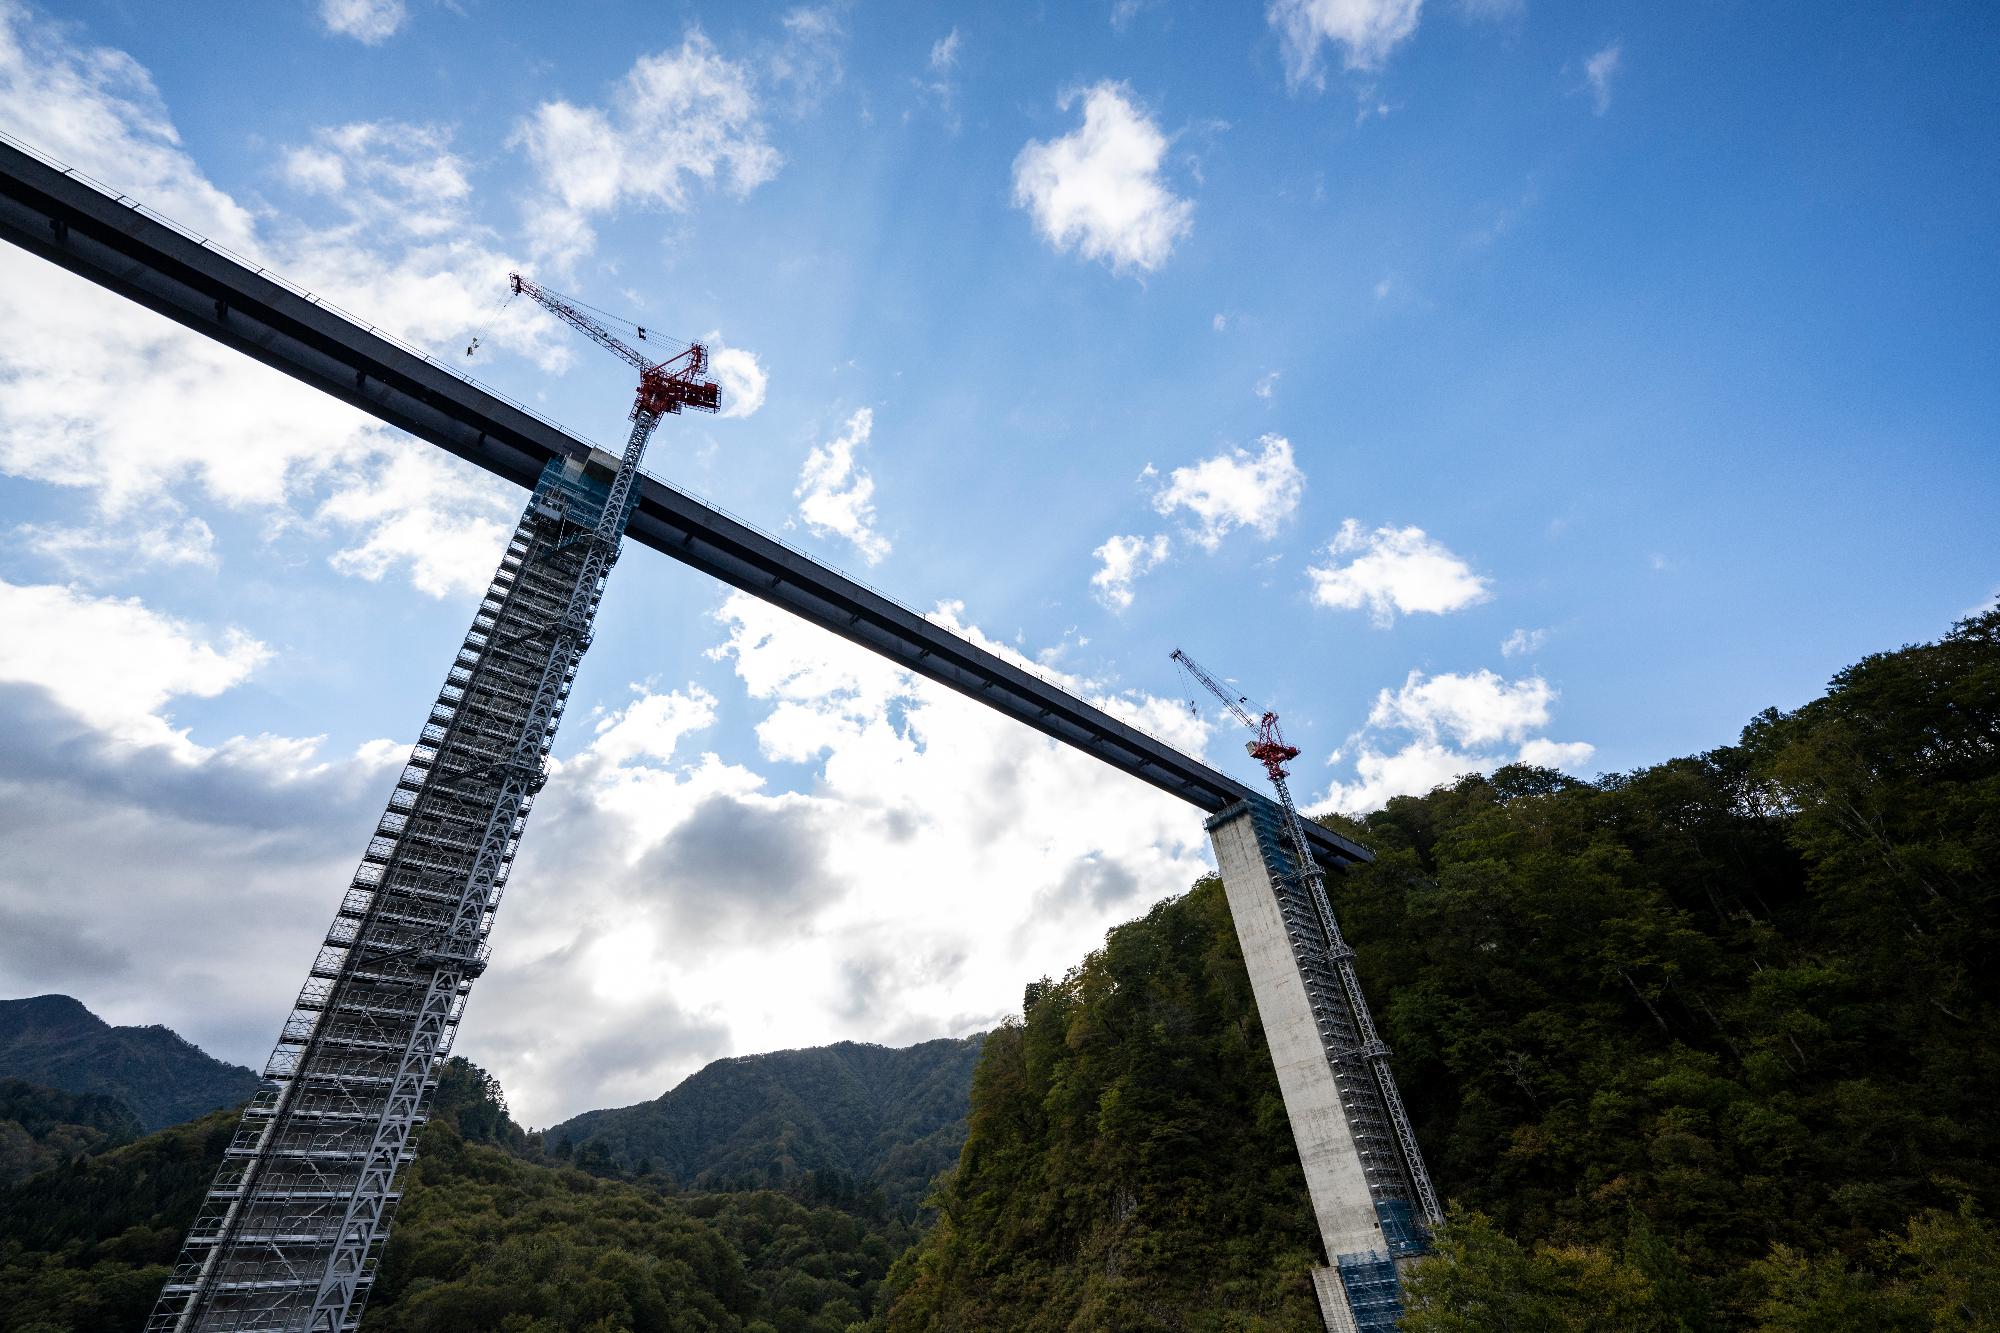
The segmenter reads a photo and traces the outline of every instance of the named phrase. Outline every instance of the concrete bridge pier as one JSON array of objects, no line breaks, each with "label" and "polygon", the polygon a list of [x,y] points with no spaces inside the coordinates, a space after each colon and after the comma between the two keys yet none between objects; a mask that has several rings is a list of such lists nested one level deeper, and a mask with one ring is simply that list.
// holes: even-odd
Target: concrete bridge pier
[{"label": "concrete bridge pier", "polygon": [[1425,1248],[1421,1233],[1412,1224],[1405,1166],[1383,1138],[1374,1076],[1357,1056],[1348,1002],[1335,983],[1327,938],[1293,864],[1274,812],[1245,802],[1220,812],[1207,823],[1328,1261],[1311,1275],[1329,1333],[1371,1333],[1392,1329],[1401,1311],[1398,1266]]}]

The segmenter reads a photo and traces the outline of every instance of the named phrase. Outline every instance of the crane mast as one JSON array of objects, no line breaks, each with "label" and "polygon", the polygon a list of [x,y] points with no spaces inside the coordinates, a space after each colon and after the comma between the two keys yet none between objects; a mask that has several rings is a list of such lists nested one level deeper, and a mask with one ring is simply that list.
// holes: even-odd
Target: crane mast
[{"label": "crane mast", "polygon": [[1275,711],[1254,711],[1247,697],[1232,692],[1178,647],[1170,658],[1219,701],[1233,718],[1256,734],[1245,745],[1250,757],[1263,764],[1277,797],[1297,876],[1310,897],[1359,1042],[1358,1049],[1346,1054],[1366,1064],[1395,1138],[1416,1209],[1427,1228],[1443,1222],[1443,1213],[1389,1065],[1390,1049],[1379,1037],[1354,967],[1354,950],[1345,941],[1327,895],[1324,872],[1314,855],[1301,817],[1289,789],[1287,765],[1301,753],[1283,740]]}]

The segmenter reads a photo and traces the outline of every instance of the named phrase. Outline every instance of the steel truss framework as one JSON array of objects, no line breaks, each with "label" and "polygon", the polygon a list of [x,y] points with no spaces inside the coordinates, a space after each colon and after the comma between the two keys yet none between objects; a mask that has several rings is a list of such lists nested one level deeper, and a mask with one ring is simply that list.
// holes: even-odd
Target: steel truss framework
[{"label": "steel truss framework", "polygon": [[486,965],[489,932],[618,548],[641,453],[657,418],[641,413],[618,466],[552,460],[528,502],[264,1071],[266,1081],[245,1113],[148,1325],[149,1333],[236,1330],[299,1330],[334,1333],[357,1328],[399,1195],[397,1187],[472,985]]}]

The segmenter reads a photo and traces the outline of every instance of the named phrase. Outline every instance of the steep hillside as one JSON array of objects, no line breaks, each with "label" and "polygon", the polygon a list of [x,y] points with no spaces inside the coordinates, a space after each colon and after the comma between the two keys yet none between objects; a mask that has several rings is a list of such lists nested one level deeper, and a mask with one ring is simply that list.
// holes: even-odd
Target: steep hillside
[{"label": "steep hillside", "polygon": [[[1791,714],[1760,715],[1735,746],[1590,783],[1523,767],[1471,778],[1341,827],[1373,846],[1379,859],[1332,885],[1437,1182],[1457,1210],[1440,1255],[1420,1271],[1404,1327],[1422,1333],[1620,1329],[1663,1333],[2000,1329],[2000,1061],[2000,627],[2000,611],[1961,624],[1944,641],[1871,657],[1836,677],[1827,695]],[[975,1079],[971,1131],[935,1228],[896,1272],[891,1329],[1256,1328],[1304,1264],[1296,1169],[1274,1117],[1238,955],[1210,887],[1134,923],[990,1038]]]},{"label": "steep hillside", "polygon": [[110,1095],[129,1107],[148,1131],[163,1128],[248,1099],[255,1091],[259,1078],[248,1069],[216,1060],[164,1026],[112,1027],[68,995],[48,995],[0,1002],[0,1075],[73,1093]]},{"label": "steep hillside", "polygon": [[880,1189],[894,1207],[912,1210],[934,1177],[954,1160],[963,1141],[971,1073],[982,1038],[937,1040],[902,1049],[852,1043],[721,1060],[710,1064],[658,1099],[637,1106],[590,1112],[546,1131],[549,1148],[631,1172],[661,1172],[686,1185],[717,1189],[781,1183],[806,1172],[839,1173]]},{"label": "steep hillside", "polygon": [[14,1182],[75,1156],[102,1150],[137,1138],[144,1131],[132,1112],[122,1101],[99,1094],[73,1094],[13,1079],[0,1079],[0,1185]]},{"label": "steep hillside", "polygon": [[900,1291],[887,1322],[891,1330],[1308,1329],[1318,1326],[1306,1275],[1316,1242],[1303,1179],[1219,881],[1207,881],[1111,933],[1104,946],[1061,982],[1032,985],[1023,1020],[990,1034],[975,1077],[969,1136],[956,1171],[936,1193],[938,1218],[919,1250],[900,1264],[891,1284]]}]

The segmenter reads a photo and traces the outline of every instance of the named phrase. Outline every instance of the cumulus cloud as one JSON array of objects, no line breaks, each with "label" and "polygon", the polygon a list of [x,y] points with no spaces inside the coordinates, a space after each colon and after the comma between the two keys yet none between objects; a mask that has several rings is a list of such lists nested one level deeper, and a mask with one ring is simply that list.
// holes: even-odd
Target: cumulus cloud
[{"label": "cumulus cloud", "polygon": [[[723,636],[713,655],[731,669],[740,697],[639,687],[557,771],[539,802],[495,939],[495,956],[459,1046],[494,1069],[531,1122],[651,1096],[712,1057],[842,1039],[913,1040],[988,1027],[1017,1005],[1021,978],[1061,970],[1148,897],[1177,891],[1203,867],[1200,818],[1169,796],[1107,775],[1097,763],[760,601],[732,593],[717,613]],[[1060,682],[1199,753],[1208,730],[1173,701],[1109,692],[1089,681],[1061,675]],[[725,760],[703,745],[710,719],[729,706],[751,709],[757,752]],[[943,607],[932,618],[1029,669],[1042,669],[964,623],[959,607]],[[662,1041],[617,1043],[637,1014],[663,1014]],[[753,761],[804,767],[795,790],[780,790],[752,767]]]},{"label": "cumulus cloud", "polygon": [[1539,675],[1508,681],[1487,669],[1465,674],[1411,672],[1399,689],[1379,691],[1362,732],[1355,737],[1354,779],[1334,782],[1318,805],[1353,814],[1379,808],[1395,795],[1420,794],[1466,773],[1490,771],[1508,762],[1575,770],[1589,762],[1595,748],[1587,742],[1557,742],[1538,735],[1551,721],[1557,691]]},{"label": "cumulus cloud", "polygon": [[1212,553],[1231,530],[1245,526],[1267,539],[1275,536],[1280,524],[1297,510],[1306,479],[1294,460],[1292,446],[1283,436],[1262,435],[1257,454],[1238,447],[1191,465],[1175,468],[1153,501],[1156,511],[1168,516],[1185,511],[1195,523],[1188,536]]},{"label": "cumulus cloud", "polygon": [[402,571],[419,591],[441,598],[454,593],[477,594],[486,588],[514,525],[513,506],[500,498],[486,514],[466,505],[446,520],[439,508],[460,479],[461,466],[435,450],[396,452],[378,464],[344,473],[315,515],[322,524],[354,532],[354,541],[333,553],[329,562],[334,571],[378,582],[393,571]]},{"label": "cumulus cloud", "polygon": [[183,731],[174,729],[158,710],[175,697],[212,698],[244,680],[271,655],[268,648],[238,629],[226,630],[218,640],[148,608],[135,598],[95,597],[59,585],[22,586],[0,581],[0,619],[9,629],[0,639],[0,682],[38,686],[60,706],[123,745],[163,747],[185,758],[198,757]]},{"label": "cumulus cloud", "polygon": [[1046,142],[1029,141],[1014,163],[1014,204],[1029,210],[1039,231],[1055,250],[1106,263],[1114,272],[1158,270],[1177,243],[1191,231],[1194,205],[1169,191],[1159,171],[1169,142],[1121,83],[1105,82],[1065,95],[1058,104],[1066,110],[1081,98],[1084,123],[1069,134]]},{"label": "cumulus cloud", "polygon": [[1517,628],[1510,633],[1500,646],[1503,656],[1510,657],[1532,655],[1545,645],[1550,633],[1545,629]]},{"label": "cumulus cloud", "polygon": [[852,543],[870,565],[880,562],[891,550],[891,543],[876,530],[872,475],[856,463],[856,451],[868,442],[873,428],[873,409],[861,408],[849,419],[842,434],[827,443],[814,446],[804,462],[795,491],[800,517],[817,537],[838,536]]},{"label": "cumulus cloud", "polygon": [[[496,535],[520,502],[506,484],[399,436],[362,414],[71,275],[11,249],[0,254],[0,322],[35,334],[15,340],[0,375],[0,471],[73,491],[90,506],[96,531],[154,535],[158,550],[209,564],[216,559],[211,530],[195,510],[203,503],[265,514],[272,534],[303,529],[355,540],[334,556],[338,568],[372,578],[403,568],[428,592],[482,586],[497,553]],[[68,46],[65,33],[0,9],[0,119],[36,126],[48,151],[314,290],[332,291],[379,326],[419,345],[455,350],[477,329],[486,343],[559,369],[568,355],[552,322],[516,306],[494,315],[495,277],[513,262],[472,211],[468,168],[438,128],[383,122],[327,127],[281,155],[281,179],[313,222],[275,211],[259,221],[210,184],[186,153],[145,71],[121,52]],[[79,567],[112,554],[103,544],[49,530],[36,534],[44,554]]]},{"label": "cumulus cloud", "polygon": [[1377,627],[1393,624],[1396,614],[1445,614],[1485,601],[1490,595],[1490,583],[1461,558],[1417,527],[1363,529],[1357,520],[1347,519],[1325,551],[1330,563],[1307,568],[1315,604],[1342,609],[1367,609]]},{"label": "cumulus cloud", "polygon": [[319,0],[319,17],[329,33],[351,37],[366,44],[377,44],[394,35],[407,22],[408,14],[405,0]]},{"label": "cumulus cloud", "polygon": [[[734,594],[721,606],[718,649],[734,689],[637,687],[593,718],[581,698],[528,832],[459,1050],[496,1071],[531,1124],[653,1095],[715,1057],[843,1039],[902,1041],[987,1028],[1017,1005],[1021,978],[1060,971],[1150,899],[1180,890],[1205,867],[1200,816],[1175,800],[765,604]],[[58,588],[6,589],[0,612],[28,632],[0,642],[0,825],[10,851],[0,874],[0,969],[15,992],[76,992],[114,1022],[167,1022],[229,1060],[260,1061],[407,747],[387,740],[324,757],[315,741],[266,735],[212,742],[172,724],[173,700],[237,691],[249,717],[286,707],[245,690],[264,652],[246,639],[190,626],[135,603]],[[1057,682],[1198,755],[1209,730],[1172,701],[1055,674]],[[723,758],[710,731],[725,709],[746,709],[755,724],[750,752]],[[1023,667],[1051,674],[941,607],[932,618]],[[802,767],[781,787],[758,768]],[[37,660],[7,648],[32,640]]]},{"label": "cumulus cloud", "polygon": [[1620,67],[1622,57],[1621,44],[1614,43],[1592,54],[1585,62],[1586,84],[1592,98],[1595,115],[1603,116],[1609,110],[1612,97],[1612,82]]},{"label": "cumulus cloud", "polygon": [[1379,68],[1395,48],[1415,33],[1424,0],[1272,0],[1267,10],[1267,19],[1279,35],[1289,84],[1323,86],[1322,48],[1329,44],[1339,47],[1345,69],[1365,72]]},{"label": "cumulus cloud", "polygon": [[711,332],[704,341],[710,353],[710,371],[722,391],[721,419],[746,418],[756,413],[764,404],[768,383],[768,375],[757,355],[749,350],[730,346],[721,340],[720,332]]},{"label": "cumulus cloud", "polygon": [[1262,399],[1269,400],[1274,396],[1276,385],[1282,373],[1274,370],[1266,373],[1258,378],[1253,387],[1253,394]]},{"label": "cumulus cloud", "polygon": [[1508,683],[1488,669],[1464,675],[1447,673],[1428,677],[1414,670],[1398,691],[1381,690],[1367,720],[1372,727],[1403,729],[1430,743],[1445,737],[1462,746],[1484,746],[1504,741],[1517,742],[1548,723],[1555,692],[1539,675]]},{"label": "cumulus cloud", "polygon": [[700,29],[693,29],[678,49],[641,56],[602,105],[580,106],[565,100],[546,101],[518,123],[511,142],[525,151],[539,175],[539,190],[528,202],[528,222],[537,254],[557,266],[571,265],[595,246],[591,218],[630,202],[684,212],[696,187],[721,188],[742,198],[777,174],[782,157],[768,142],[750,68],[722,56]]},{"label": "cumulus cloud", "polygon": [[250,213],[206,180],[181,147],[180,138],[147,70],[128,54],[110,47],[74,47],[67,26],[37,21],[24,8],[11,4],[0,8],[0,122],[32,134],[34,146],[146,202],[151,207],[235,250],[250,245],[254,232]]},{"label": "cumulus cloud", "polygon": [[1109,538],[1092,553],[1101,565],[1091,579],[1093,590],[1100,601],[1111,609],[1121,611],[1130,607],[1134,600],[1133,585],[1137,578],[1159,565],[1167,558],[1170,548],[1169,538],[1162,533],[1148,538],[1131,535],[1115,535]]}]

